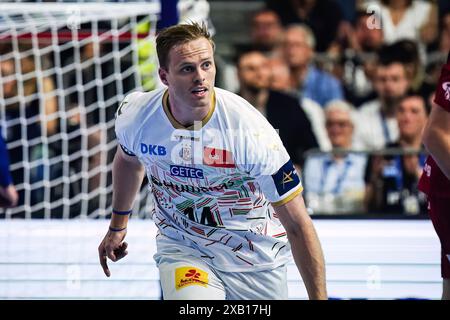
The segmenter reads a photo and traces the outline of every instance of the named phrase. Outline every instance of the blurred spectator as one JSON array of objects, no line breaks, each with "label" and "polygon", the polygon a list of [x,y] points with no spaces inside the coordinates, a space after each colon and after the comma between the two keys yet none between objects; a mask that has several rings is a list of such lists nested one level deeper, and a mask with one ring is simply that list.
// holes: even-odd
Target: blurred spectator
[{"label": "blurred spectator", "polygon": [[[48,77],[38,78],[35,72],[35,58],[27,47],[21,47],[20,58],[14,57],[7,47],[2,53],[0,64],[2,90],[4,105],[6,140],[11,146],[9,151],[11,164],[16,166],[10,171],[16,186],[40,181],[43,173],[42,154],[43,150],[42,137],[50,137],[58,132],[57,101],[54,92],[54,83],[52,78]],[[32,204],[41,201],[42,188],[32,190],[31,195]],[[19,205],[24,204],[24,188],[19,188]],[[50,149],[45,152],[52,153],[51,145],[49,145]]]},{"label": "blurred spectator", "polygon": [[[416,94],[409,94],[401,100],[396,112],[396,118],[398,122],[399,130],[399,139],[395,142],[387,144],[387,147],[397,149],[398,154],[381,156],[374,155],[369,160],[367,167],[365,180],[367,184],[366,201],[369,212],[385,213],[389,213],[393,214],[401,212],[408,214],[413,214],[426,213],[426,199],[424,195],[418,191],[417,184],[423,169],[426,157],[423,152],[422,139],[422,133],[428,118],[428,108],[424,99],[420,96]],[[402,154],[407,151],[414,152],[413,154]]]},{"label": "blurred spectator", "polygon": [[316,154],[307,158],[303,174],[303,181],[305,186],[306,198],[308,206],[316,213],[334,214],[339,213],[362,213],[365,187],[364,182],[364,170],[366,166],[366,155],[345,152],[352,149],[352,140],[354,129],[352,117],[352,107],[343,101],[331,101],[325,109],[325,115],[327,132],[334,151],[330,154]]},{"label": "blurred spectator", "polygon": [[339,6],[341,10],[343,20],[347,22],[352,23],[354,22],[357,14],[356,12],[359,5],[359,2],[361,2],[361,0],[335,0],[335,1]]},{"label": "blurred spectator", "polygon": [[437,36],[438,26],[438,13],[436,4],[427,1],[417,0],[382,0],[374,2],[380,5],[380,13],[385,42],[388,44],[393,43],[399,40],[407,39],[415,41],[422,44],[429,44],[435,40]]},{"label": "blurred spectator", "polygon": [[369,28],[368,20],[373,16],[365,11],[357,11],[354,27],[341,28],[340,40],[343,70],[342,75],[346,99],[356,106],[360,106],[363,103],[375,98],[375,93],[372,84],[374,76],[376,64],[377,53],[383,44],[383,33],[381,29],[373,28]]},{"label": "blurred spectator", "polygon": [[[8,151],[5,143],[1,134],[0,135],[0,208],[4,208],[13,207],[17,205],[18,199],[18,195],[13,183],[13,181],[9,169],[9,160]],[[0,131],[1,133],[1,126]]]},{"label": "blurred spectator", "polygon": [[[326,151],[331,149],[331,144],[328,138],[325,128],[325,121],[323,109],[315,102],[307,98],[303,98],[300,103],[303,110],[306,114],[311,124],[315,136],[321,150]],[[291,92],[290,79],[290,71],[286,62],[281,59],[270,59],[269,64],[271,75],[270,87],[272,90],[284,92],[295,97],[295,93]]]},{"label": "blurred spectator", "polygon": [[250,32],[250,43],[237,46],[237,53],[238,57],[242,53],[253,50],[259,51],[261,52],[270,58],[280,57],[282,53],[281,48],[283,36],[283,27],[279,18],[275,11],[267,9],[262,9],[253,14],[251,19]]},{"label": "blurred spectator", "polygon": [[291,87],[290,70],[288,65],[283,59],[273,58],[268,60],[268,65],[270,69],[270,88],[274,90],[286,92],[291,92]]},{"label": "blurred spectator", "polygon": [[[66,93],[64,106],[82,105],[92,111],[87,113],[88,124],[90,125],[99,123],[101,108],[91,108],[97,106],[98,100],[108,101],[118,94],[115,81],[108,80],[98,84],[97,78],[100,74],[103,79],[108,79],[114,76],[114,60],[110,50],[112,45],[97,41],[87,41],[84,45],[79,47],[79,53],[75,53],[71,47],[69,52],[63,51],[61,53],[62,67],[66,70],[63,74],[63,85]],[[137,86],[134,82],[127,84],[124,79],[123,86],[123,90],[126,92]],[[77,89],[77,83],[82,81],[83,90]],[[111,58],[101,58],[111,55]],[[124,63],[121,63],[121,68],[124,68]],[[97,61],[96,57],[100,57]]]},{"label": "blurred spectator", "polygon": [[407,70],[404,64],[394,57],[380,53],[380,58],[376,68],[374,85],[378,98],[362,105],[358,111],[358,122],[356,127],[355,136],[356,147],[362,149],[370,150],[377,149],[381,149],[389,143],[398,140],[398,124],[395,117],[396,113],[396,108],[403,97],[410,88],[410,81],[408,78]]},{"label": "blurred spectator", "polygon": [[424,77],[424,71],[423,64],[420,57],[419,49],[416,42],[408,39],[404,39],[394,43],[390,46],[392,51],[392,55],[396,55],[395,59],[402,62],[405,66],[407,74],[411,89],[418,92],[421,88],[423,83]]},{"label": "blurred spectator", "polygon": [[323,106],[333,99],[343,99],[343,91],[340,82],[330,74],[324,71],[319,70],[313,63],[315,43],[316,41],[309,27],[305,25],[291,25],[286,29],[283,49],[284,53],[284,57],[288,64],[290,69],[291,79],[291,88],[297,91],[298,97],[301,99],[305,97],[316,101],[319,105]]},{"label": "blurred spectator", "polygon": [[[94,191],[100,187],[102,160],[108,156],[101,150],[100,145],[102,141],[107,141],[105,130],[100,129],[102,122],[113,119],[116,108],[101,108],[97,106],[99,100],[104,101],[112,101],[117,92],[116,83],[112,81],[104,81],[101,85],[97,85],[100,69],[102,78],[107,79],[114,74],[114,59],[104,59],[99,63],[94,60],[98,56],[102,57],[109,54],[110,45],[91,41],[80,48],[80,62],[76,63],[73,56],[66,57],[63,62],[67,71],[63,76],[64,86],[68,92],[74,93],[66,96],[65,111],[69,116],[64,131],[71,133],[78,131],[69,141],[69,154],[80,154],[77,158],[71,161],[70,168],[78,172],[82,171],[84,157],[80,153],[86,146],[89,153],[87,158],[89,172],[97,172],[91,175],[88,182],[88,191]],[[85,89],[84,91],[75,90],[80,77]],[[123,90],[127,92],[138,84],[128,82]],[[153,74],[149,72],[147,76],[153,79]],[[90,204],[95,207],[95,199]],[[82,129],[89,133],[82,134]],[[82,187],[74,184],[74,188]]]},{"label": "blurred spectator", "polygon": [[441,33],[439,39],[439,51],[443,53],[443,54],[447,54],[450,50],[450,11],[443,14],[443,15],[441,19],[441,27],[440,29]]},{"label": "blurred spectator", "polygon": [[317,40],[316,50],[319,52],[326,52],[335,39],[339,25],[343,17],[340,6],[333,0],[288,0],[284,1],[270,0],[266,0],[267,7],[278,13],[284,26],[292,24],[307,24],[312,30],[314,35]]},{"label": "blurred spectator", "polygon": [[280,137],[292,160],[295,164],[301,167],[303,163],[304,152],[310,149],[317,148],[318,144],[311,128],[311,124],[295,98],[281,92],[269,89],[270,81],[270,71],[267,58],[260,52],[254,51],[242,54],[237,64],[240,87],[240,95],[249,102],[263,114],[274,128],[279,130]]}]

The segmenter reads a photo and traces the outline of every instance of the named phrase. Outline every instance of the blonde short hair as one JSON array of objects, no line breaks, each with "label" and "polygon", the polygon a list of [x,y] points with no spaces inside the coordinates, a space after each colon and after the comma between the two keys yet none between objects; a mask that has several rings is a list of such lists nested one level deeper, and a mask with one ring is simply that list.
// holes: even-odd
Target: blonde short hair
[{"label": "blonde short hair", "polygon": [[156,39],[156,49],[159,62],[161,67],[167,69],[169,64],[169,53],[171,49],[175,46],[189,42],[200,38],[204,38],[208,40],[211,44],[214,51],[215,46],[210,33],[205,23],[200,24],[196,22],[193,22],[188,24],[181,24],[172,26],[165,29],[159,33]]}]

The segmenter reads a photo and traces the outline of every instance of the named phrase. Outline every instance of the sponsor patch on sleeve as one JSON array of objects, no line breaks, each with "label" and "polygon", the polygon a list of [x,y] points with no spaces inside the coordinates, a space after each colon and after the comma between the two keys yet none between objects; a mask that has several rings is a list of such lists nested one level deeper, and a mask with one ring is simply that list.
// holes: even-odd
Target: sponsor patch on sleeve
[{"label": "sponsor patch on sleeve", "polygon": [[282,166],[272,177],[277,190],[279,196],[282,196],[291,190],[297,187],[300,183],[300,179],[290,159],[289,161]]},{"label": "sponsor patch on sleeve", "polygon": [[194,285],[199,285],[205,287],[208,285],[209,281],[208,277],[208,273],[200,269],[195,267],[190,266],[188,267],[180,267],[175,270],[175,287],[177,291],[187,286]]}]

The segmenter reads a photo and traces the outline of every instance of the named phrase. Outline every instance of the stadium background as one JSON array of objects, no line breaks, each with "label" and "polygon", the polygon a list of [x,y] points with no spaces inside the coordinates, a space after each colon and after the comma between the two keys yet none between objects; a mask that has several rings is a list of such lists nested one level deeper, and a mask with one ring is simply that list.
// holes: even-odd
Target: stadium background
[{"label": "stadium background", "polygon": [[[25,171],[22,181],[16,186],[24,199],[24,205],[0,212],[0,251],[4,253],[0,259],[0,299],[160,299],[158,273],[153,260],[155,227],[149,218],[152,205],[146,196],[147,192],[144,187],[135,207],[128,234],[130,253],[127,258],[111,266],[112,278],[105,278],[97,261],[97,247],[107,227],[111,209],[111,184],[110,179],[111,161],[116,145],[113,132],[114,112],[127,92],[137,89],[149,90],[159,84],[155,80],[156,61],[152,44],[159,10],[159,1],[140,1],[141,7],[128,3],[97,3],[90,6],[80,1],[68,1],[57,8],[48,3],[28,6],[20,1],[0,4],[0,38],[2,43],[12,42],[12,53],[2,54],[2,60],[33,57],[35,68],[24,75],[17,73],[1,78],[4,83],[13,78],[25,83],[28,78],[35,77],[38,84],[36,91],[29,100],[23,89],[13,97],[6,97],[3,92],[0,119],[3,136],[7,136],[5,106],[9,103],[17,103],[23,119],[12,123],[27,131],[30,123],[42,123],[41,119],[26,116],[25,106],[35,98],[43,103],[50,97],[56,98],[59,109],[43,118],[48,122],[58,119],[60,128],[54,135],[44,132],[30,140],[26,135],[7,143],[13,158],[17,152],[30,156],[12,163],[11,170]],[[399,213],[391,215],[313,215],[326,257],[329,297],[340,299],[402,299],[411,298],[438,299],[440,294],[439,242],[426,215],[406,216]],[[209,21],[214,30],[219,60],[232,56],[233,44],[248,42],[249,15],[264,5],[264,1],[209,1]],[[289,298],[305,300],[306,294],[295,266],[291,264],[289,268]],[[184,18],[198,18],[199,11],[191,12],[194,1],[184,1]],[[55,78],[54,87],[45,92],[45,77]],[[83,54],[91,51],[91,55],[83,61]],[[113,11],[115,5],[124,5]],[[97,166],[91,166],[94,157]],[[46,113],[42,105],[39,112]]]}]

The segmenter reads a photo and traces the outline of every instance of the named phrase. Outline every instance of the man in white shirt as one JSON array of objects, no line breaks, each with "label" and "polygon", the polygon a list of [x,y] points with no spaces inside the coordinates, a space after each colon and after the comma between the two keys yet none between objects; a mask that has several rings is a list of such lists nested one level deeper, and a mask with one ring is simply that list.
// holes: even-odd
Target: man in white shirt
[{"label": "man in white shirt", "polygon": [[99,259],[106,275],[110,276],[107,260],[117,261],[126,255],[127,244],[123,241],[126,235],[127,224],[136,193],[146,171],[156,206],[153,218],[158,228],[156,260],[165,299],[287,299],[286,267],[291,251],[304,281],[310,299],[327,299],[323,254],[314,228],[303,203],[301,182],[276,132],[256,109],[237,95],[214,87],[216,71],[213,56],[214,45],[206,28],[195,23],[173,26],[160,33],[157,38],[157,51],[160,65],[159,76],[167,88],[145,93],[134,93],[126,97],[117,111],[116,132],[120,144],[113,163],[113,212],[109,230],[99,247]]},{"label": "man in white shirt", "polygon": [[396,108],[399,102],[407,92],[410,87],[410,82],[408,79],[405,67],[401,62],[382,58],[378,64],[375,77],[374,85],[378,98],[362,105],[358,111],[355,134],[355,147],[361,149],[369,150],[380,149],[384,147],[389,143],[397,140],[399,135],[398,126],[396,119]]},{"label": "man in white shirt", "polygon": [[365,188],[364,175],[367,159],[366,155],[346,152],[352,150],[352,141],[354,129],[353,114],[352,106],[342,101],[332,101],[325,107],[325,120],[327,132],[333,148],[332,153],[326,153],[314,154],[307,158],[303,174],[308,207],[315,213],[322,214],[346,214],[363,213]]}]

